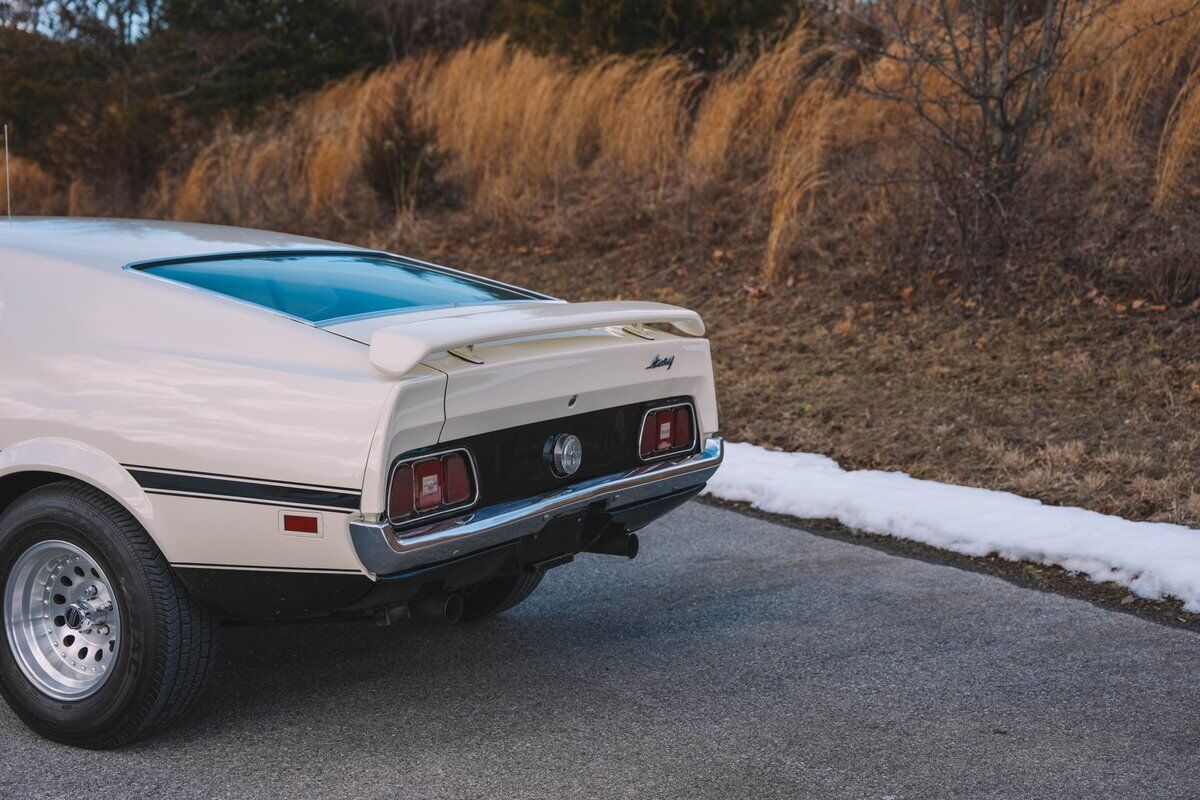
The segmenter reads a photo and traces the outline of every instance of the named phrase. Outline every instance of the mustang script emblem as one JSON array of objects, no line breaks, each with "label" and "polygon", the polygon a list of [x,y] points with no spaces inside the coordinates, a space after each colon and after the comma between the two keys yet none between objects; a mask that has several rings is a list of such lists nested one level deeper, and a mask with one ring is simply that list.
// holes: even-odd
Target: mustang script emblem
[{"label": "mustang script emblem", "polygon": [[674,360],[674,355],[664,357],[664,356],[657,354],[653,358],[648,367],[646,367],[647,370],[665,367],[669,370],[673,366]]}]

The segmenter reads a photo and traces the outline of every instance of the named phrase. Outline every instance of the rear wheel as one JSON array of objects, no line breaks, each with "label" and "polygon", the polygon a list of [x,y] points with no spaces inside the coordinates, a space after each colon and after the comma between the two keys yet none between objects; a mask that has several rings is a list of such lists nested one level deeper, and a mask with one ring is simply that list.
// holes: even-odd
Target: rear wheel
[{"label": "rear wheel", "polygon": [[117,747],[142,737],[174,719],[197,697],[211,662],[214,623],[192,601],[145,530],[119,504],[94,488],[68,481],[42,486],[17,499],[0,517],[0,604],[6,633],[0,647],[0,692],[17,715],[37,733],[61,743],[97,749]]},{"label": "rear wheel", "polygon": [[481,583],[463,596],[463,610],[462,621],[478,620],[499,614],[514,607],[530,596],[540,583],[544,575],[544,569],[534,569],[515,575],[492,579]]}]

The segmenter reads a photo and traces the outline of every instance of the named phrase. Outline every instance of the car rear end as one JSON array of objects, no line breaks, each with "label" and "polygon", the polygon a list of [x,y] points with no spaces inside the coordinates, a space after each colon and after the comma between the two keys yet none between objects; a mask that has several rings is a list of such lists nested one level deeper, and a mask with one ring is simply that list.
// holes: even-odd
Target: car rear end
[{"label": "car rear end", "polygon": [[506,576],[538,574],[585,551],[633,556],[637,549],[636,531],[699,492],[722,460],[709,349],[698,314],[655,302],[564,303],[541,294],[409,259],[363,250],[319,249],[190,257],[137,264],[136,271],[245,305],[268,309],[297,323],[364,346],[363,378],[390,385],[363,469],[361,496],[348,530],[355,557],[374,588],[341,611],[371,611],[453,593]]},{"label": "car rear end", "polygon": [[[36,255],[59,224],[31,228],[33,256],[15,282],[28,300],[69,287],[86,300],[66,323],[22,303],[7,325],[38,345],[16,348],[0,469],[5,491],[0,516],[0,578],[5,636],[0,638],[0,694],[32,729],[62,743],[104,750],[145,736],[184,712],[210,671],[217,620],[270,621],[338,616],[478,618],[504,611],[529,596],[547,570],[588,551],[632,558],[638,550],[634,532],[699,491],[721,460],[709,354],[698,315],[681,308],[645,303],[568,304],[531,292],[385,254],[262,235],[244,236],[248,248],[281,241],[280,249],[204,253],[210,239],[235,247],[236,232],[204,227],[62,222],[78,240],[55,260]],[[112,242],[151,239],[142,252],[156,260],[119,264]],[[161,257],[184,242],[190,255]]]},{"label": "car rear end", "polygon": [[[555,309],[554,331],[521,334],[546,328],[534,309],[490,309],[462,318],[460,339],[471,339],[471,326],[488,317],[481,336],[494,336],[496,315],[512,317],[504,337],[427,354],[420,365],[445,374],[444,424],[435,444],[388,452],[374,509],[365,507],[373,492],[364,491],[364,519],[350,524],[354,546],[366,570],[378,577],[376,588],[361,604],[365,607],[401,603],[416,597],[452,593],[495,577],[542,570],[569,562],[581,551],[633,557],[638,551],[637,531],[698,493],[722,460],[708,341],[662,325],[633,322],[605,325],[605,321],[657,316],[650,305],[617,304],[602,311],[583,303],[577,329],[569,308]],[[372,340],[397,320],[376,319],[370,327],[333,331]],[[405,441],[407,437],[384,434],[379,441]],[[403,427],[403,411],[392,418]],[[430,350],[445,342],[429,341]]]}]

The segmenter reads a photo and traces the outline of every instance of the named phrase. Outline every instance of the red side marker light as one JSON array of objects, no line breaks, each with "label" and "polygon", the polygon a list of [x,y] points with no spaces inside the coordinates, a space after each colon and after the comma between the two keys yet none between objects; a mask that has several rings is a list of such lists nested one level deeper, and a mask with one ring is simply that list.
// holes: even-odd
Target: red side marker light
[{"label": "red side marker light", "polygon": [[284,531],[288,533],[294,533],[315,535],[319,533],[319,521],[318,517],[298,514],[284,514]]}]

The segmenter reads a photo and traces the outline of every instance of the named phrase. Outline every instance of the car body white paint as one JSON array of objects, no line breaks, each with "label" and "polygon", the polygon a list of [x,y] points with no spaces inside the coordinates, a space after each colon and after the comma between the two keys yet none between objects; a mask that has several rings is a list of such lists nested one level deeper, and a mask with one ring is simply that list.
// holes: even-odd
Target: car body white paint
[{"label": "car body white paint", "polygon": [[[62,474],[95,485],[122,503],[146,528],[172,564],[366,574],[346,530],[353,519],[377,520],[384,511],[389,466],[399,454],[443,441],[549,418],[675,395],[693,396],[702,436],[718,429],[708,341],[643,324],[672,325],[693,335],[704,331],[695,313],[662,304],[603,303],[567,304],[552,299],[426,310],[315,325],[257,306],[127,268],[132,263],[188,256],[291,250],[358,250],[345,245],[284,234],[186,223],[45,218],[0,223],[0,478],[31,471]],[[321,508],[319,535],[284,535],[279,522],[282,505],[223,502],[178,493],[146,491],[132,473],[140,469],[167,476],[193,474],[231,476],[281,490],[296,486],[360,494],[356,508]],[[656,357],[674,357],[672,369],[646,369]],[[465,359],[445,351],[470,346]]]}]

